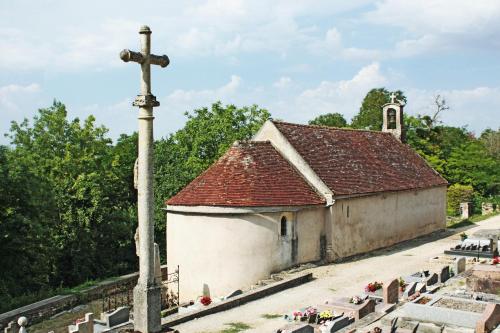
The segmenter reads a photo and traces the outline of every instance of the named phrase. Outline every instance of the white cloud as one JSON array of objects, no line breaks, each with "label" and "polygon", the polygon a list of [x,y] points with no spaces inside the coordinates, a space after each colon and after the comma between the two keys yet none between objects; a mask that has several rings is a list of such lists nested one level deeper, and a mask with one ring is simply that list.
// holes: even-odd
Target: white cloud
[{"label": "white cloud", "polygon": [[384,0],[376,3],[376,9],[364,15],[365,20],[370,23],[402,29],[401,35],[406,36],[396,44],[395,56],[411,56],[423,53],[432,53],[446,50],[479,48],[500,51],[500,2],[495,0],[472,1],[466,0],[456,0],[452,1],[444,0],[411,1],[401,0]]},{"label": "white cloud", "polygon": [[230,81],[226,84],[216,89],[194,90],[186,90],[178,89],[174,91],[169,95],[167,97],[168,102],[178,106],[185,105],[188,109],[194,105],[200,106],[220,100],[229,99],[234,96],[241,83],[241,77],[232,74]]},{"label": "white cloud", "polygon": [[[303,90],[295,100],[290,101],[281,104],[283,108],[277,106],[280,118],[288,119],[291,121],[306,121],[312,119],[318,115],[333,112],[338,112],[343,114],[348,119],[356,114],[363,98],[370,89],[382,86],[387,83],[387,78],[382,74],[378,63],[373,63],[362,68],[350,80],[330,81],[322,81],[317,87]],[[289,110],[295,110],[292,114]]]},{"label": "white cloud", "polygon": [[23,86],[23,85],[12,84],[0,87],[0,108],[7,112],[12,112],[16,111],[20,109],[19,103],[26,99],[30,97],[29,95],[40,92],[41,88],[37,83],[33,83],[28,85]]},{"label": "white cloud", "polygon": [[309,45],[309,51],[314,54],[325,56],[335,59],[341,58],[351,60],[368,60],[373,61],[381,58],[382,54],[379,50],[373,49],[368,49],[352,47],[344,47],[342,40],[342,35],[337,28],[332,28],[326,31],[324,38],[320,39],[312,39]]},{"label": "white cloud", "polygon": [[289,87],[292,82],[292,80],[290,77],[284,76],[285,77],[280,77],[277,81],[273,83],[273,86],[276,88],[281,89]]},{"label": "white cloud", "polygon": [[442,114],[441,119],[444,123],[454,126],[461,126],[468,125],[468,129],[474,129],[478,134],[487,127],[494,128],[500,128],[500,87],[487,87],[483,86],[467,89],[445,90],[436,90],[432,91],[428,90],[412,89],[407,90],[408,103],[406,107],[406,111],[413,115],[418,114],[426,114],[431,115],[434,111],[434,96],[439,95],[445,98],[450,108]]}]

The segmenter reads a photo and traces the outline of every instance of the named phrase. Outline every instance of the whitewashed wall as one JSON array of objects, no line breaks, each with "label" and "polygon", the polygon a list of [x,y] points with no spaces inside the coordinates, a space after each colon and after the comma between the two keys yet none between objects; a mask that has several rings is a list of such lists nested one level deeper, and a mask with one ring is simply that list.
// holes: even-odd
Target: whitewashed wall
[{"label": "whitewashed wall", "polygon": [[[251,214],[223,214],[205,215],[174,212],[167,212],[167,263],[169,267],[180,266],[180,285],[181,301],[195,299],[202,294],[204,284],[208,285],[212,296],[224,296],[237,289],[248,287],[259,280],[268,278],[271,273],[280,271],[296,264],[320,259],[320,236],[324,228],[323,213],[324,207],[306,209],[296,212],[286,212]],[[288,232],[286,237],[280,236],[280,221],[282,216],[287,216]],[[292,262],[292,240],[294,233],[298,239],[298,249],[296,261]]]},{"label": "whitewashed wall", "polygon": [[333,208],[333,225],[332,240],[334,256],[336,259],[370,251],[375,249],[389,246],[396,243],[430,233],[435,230],[444,229],[446,225],[446,186],[438,187],[414,191],[395,192],[355,198],[336,200]]}]

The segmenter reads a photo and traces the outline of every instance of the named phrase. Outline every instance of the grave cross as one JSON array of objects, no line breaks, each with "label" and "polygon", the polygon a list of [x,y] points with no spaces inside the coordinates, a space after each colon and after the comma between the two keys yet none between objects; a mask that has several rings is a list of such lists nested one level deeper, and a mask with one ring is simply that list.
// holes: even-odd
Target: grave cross
[{"label": "grave cross", "polygon": [[139,247],[138,251],[139,257],[139,276],[137,284],[134,290],[134,330],[144,333],[155,333],[161,331],[161,319],[160,314],[161,298],[160,287],[155,280],[154,259],[154,232],[153,211],[154,207],[153,186],[153,107],[160,106],[155,96],[151,94],[151,74],[150,70],[151,64],[166,67],[169,63],[169,59],[166,55],[158,56],[150,53],[151,40],[150,39],[151,31],[149,27],[142,26],[139,32],[141,36],[141,52],[136,52],[125,49],[120,54],[121,59],[126,62],[132,61],[141,64],[141,94],[137,96],[132,105],[139,107],[138,167],[137,174],[138,203]]}]

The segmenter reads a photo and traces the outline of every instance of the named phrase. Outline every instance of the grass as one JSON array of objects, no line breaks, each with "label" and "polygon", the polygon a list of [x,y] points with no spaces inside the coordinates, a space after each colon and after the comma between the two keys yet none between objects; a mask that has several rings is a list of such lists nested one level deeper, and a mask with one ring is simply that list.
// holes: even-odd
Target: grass
[{"label": "grass", "polygon": [[229,326],[228,328],[221,331],[219,332],[222,333],[238,333],[248,329],[252,328],[251,326],[245,323],[241,322],[233,322],[229,323],[225,323],[224,325]]},{"label": "grass", "polygon": [[475,223],[469,219],[465,219],[458,222],[448,224],[447,227],[449,229],[456,229],[472,225],[476,224]]},{"label": "grass", "polygon": [[54,331],[54,333],[68,333],[68,325],[74,324],[75,320],[79,318],[83,318],[88,311],[94,313],[94,318],[99,318],[101,311],[101,307],[100,300],[97,300],[89,303],[87,307],[82,309],[77,312],[67,312],[53,319],[49,319],[33,325],[28,325],[28,331],[31,333],[45,333],[49,331]]},{"label": "grass", "polygon": [[260,316],[265,319],[271,319],[280,318],[283,316],[279,314],[264,314]]},{"label": "grass", "polygon": [[474,215],[467,219],[465,219],[457,221],[451,221],[447,223],[447,228],[451,229],[455,229],[468,226],[473,225],[476,223],[489,218],[500,214],[500,212],[496,212],[486,215]]}]

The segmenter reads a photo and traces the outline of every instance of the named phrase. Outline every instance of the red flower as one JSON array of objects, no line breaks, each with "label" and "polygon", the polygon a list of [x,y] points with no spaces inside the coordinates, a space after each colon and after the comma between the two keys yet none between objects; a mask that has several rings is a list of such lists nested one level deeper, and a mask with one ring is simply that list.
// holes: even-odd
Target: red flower
[{"label": "red flower", "polygon": [[202,296],[204,297],[201,297],[200,302],[202,304],[205,306],[208,306],[212,302],[210,297],[206,296]]}]

